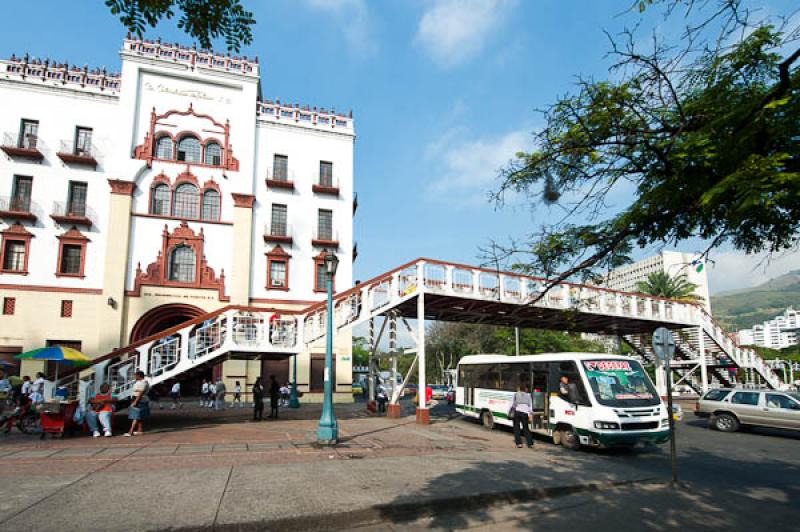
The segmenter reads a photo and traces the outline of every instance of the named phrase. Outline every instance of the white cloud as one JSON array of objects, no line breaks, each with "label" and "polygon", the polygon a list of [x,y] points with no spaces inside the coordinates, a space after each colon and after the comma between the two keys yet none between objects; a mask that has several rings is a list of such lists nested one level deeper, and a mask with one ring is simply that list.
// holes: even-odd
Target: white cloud
[{"label": "white cloud", "polygon": [[432,166],[439,175],[428,185],[427,196],[435,199],[460,205],[486,203],[488,193],[495,185],[498,171],[503,167],[530,143],[530,132],[526,130],[513,131],[494,137],[462,139],[462,129],[454,129],[444,133],[432,146],[436,146],[436,150],[427,150],[425,159],[432,160]]},{"label": "white cloud", "polygon": [[423,48],[434,61],[444,67],[457,66],[478,53],[505,20],[516,3],[516,0],[430,0],[420,20],[414,42]]},{"label": "white cloud", "polygon": [[791,252],[775,255],[768,261],[766,254],[747,255],[731,251],[713,252],[709,257],[715,262],[709,265],[708,275],[711,294],[723,291],[753,287],[791,271],[800,269],[800,252]]},{"label": "white cloud", "polygon": [[372,30],[372,22],[366,0],[305,0],[311,8],[328,14],[341,32],[348,47],[354,54],[365,57],[374,55],[378,49],[378,45]]}]

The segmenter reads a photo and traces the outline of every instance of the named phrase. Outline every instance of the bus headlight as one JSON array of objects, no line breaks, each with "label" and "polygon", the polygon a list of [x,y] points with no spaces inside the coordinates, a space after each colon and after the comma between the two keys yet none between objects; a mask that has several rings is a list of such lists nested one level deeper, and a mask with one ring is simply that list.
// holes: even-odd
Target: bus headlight
[{"label": "bus headlight", "polygon": [[667,418],[661,420],[661,428],[664,428],[669,426],[669,419]]},{"label": "bus headlight", "polygon": [[594,428],[604,430],[619,430],[619,424],[615,422],[595,421],[594,424]]}]

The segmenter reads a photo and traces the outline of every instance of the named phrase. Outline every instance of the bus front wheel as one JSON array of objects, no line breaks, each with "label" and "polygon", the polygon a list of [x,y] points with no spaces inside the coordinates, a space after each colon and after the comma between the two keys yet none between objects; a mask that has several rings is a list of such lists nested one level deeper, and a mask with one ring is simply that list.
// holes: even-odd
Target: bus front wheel
[{"label": "bus front wheel", "polygon": [[481,421],[484,427],[488,429],[488,430],[492,430],[494,426],[494,422],[492,414],[488,411],[484,411],[481,415]]},{"label": "bus front wheel", "polygon": [[560,430],[560,442],[562,446],[568,449],[575,450],[579,449],[581,444],[579,437],[575,431],[571,427],[567,427]]}]

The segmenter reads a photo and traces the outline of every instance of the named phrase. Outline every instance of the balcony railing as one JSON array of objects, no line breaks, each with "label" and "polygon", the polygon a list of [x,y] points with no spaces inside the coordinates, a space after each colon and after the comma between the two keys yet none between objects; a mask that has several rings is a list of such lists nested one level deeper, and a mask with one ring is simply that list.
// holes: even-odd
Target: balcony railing
[{"label": "balcony railing", "polygon": [[62,140],[60,144],[60,148],[56,155],[63,161],[68,164],[77,164],[89,166],[96,168],[97,164],[97,150],[94,145],[84,146],[77,146],[74,140]]},{"label": "balcony railing", "polygon": [[323,247],[329,247],[338,248],[339,243],[338,234],[337,232],[329,229],[321,230],[319,228],[315,228],[313,232],[312,241],[312,246]]},{"label": "balcony railing", "polygon": [[44,157],[42,152],[43,144],[37,135],[33,134],[24,134],[5,132],[0,147],[7,155],[14,157],[24,158],[32,160],[41,161]]},{"label": "balcony railing", "polygon": [[277,224],[267,223],[264,227],[264,241],[267,242],[283,243],[290,244],[292,243],[291,227],[286,224]]},{"label": "balcony railing", "polygon": [[8,219],[21,220],[36,221],[37,217],[34,212],[38,210],[36,204],[28,197],[9,197],[0,197],[0,218]]},{"label": "balcony railing", "polygon": [[269,169],[267,173],[266,184],[268,188],[277,188],[290,190],[294,190],[294,173],[290,171],[275,173],[273,169]]},{"label": "balcony railing", "polygon": [[328,180],[319,179],[316,183],[312,185],[312,192],[319,194],[325,194],[329,195],[338,196],[339,194],[339,184],[337,179],[332,178]]},{"label": "balcony railing", "polygon": [[67,224],[91,226],[93,211],[87,206],[85,202],[54,202],[51,217],[54,221],[60,224]]}]

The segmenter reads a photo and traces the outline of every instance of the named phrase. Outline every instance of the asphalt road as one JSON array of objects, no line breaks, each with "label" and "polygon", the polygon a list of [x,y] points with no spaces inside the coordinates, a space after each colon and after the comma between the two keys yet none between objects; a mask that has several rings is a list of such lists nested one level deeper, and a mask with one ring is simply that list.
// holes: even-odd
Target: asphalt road
[{"label": "asphalt road", "polygon": [[[707,428],[706,421],[695,418],[692,412],[686,412],[686,418],[677,425],[678,469],[679,485],[670,485],[670,458],[668,445],[632,451],[585,450],[578,451],[584,460],[602,461],[611,466],[634,467],[648,481],[601,492],[579,493],[527,503],[504,504],[451,512],[444,509],[442,514],[400,524],[384,523],[375,529],[453,529],[474,528],[480,530],[603,530],[616,531],[639,530],[748,530],[800,531],[800,432],[755,428],[732,434],[722,433]],[[444,417],[452,414],[451,407],[439,406],[433,412]],[[458,423],[472,423],[462,419]]]}]

